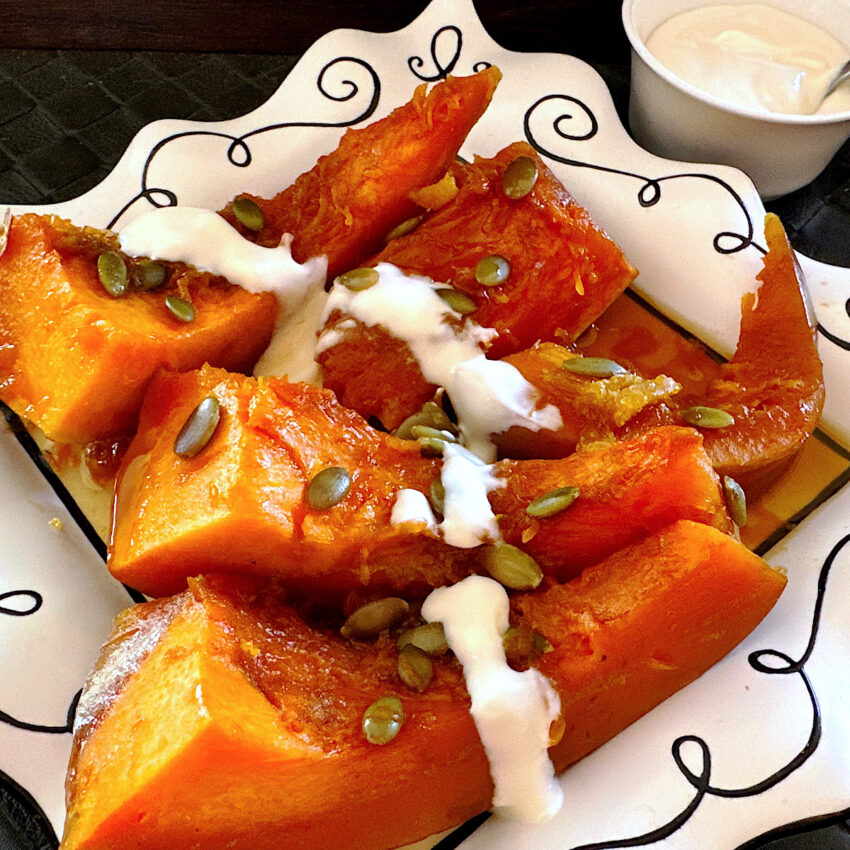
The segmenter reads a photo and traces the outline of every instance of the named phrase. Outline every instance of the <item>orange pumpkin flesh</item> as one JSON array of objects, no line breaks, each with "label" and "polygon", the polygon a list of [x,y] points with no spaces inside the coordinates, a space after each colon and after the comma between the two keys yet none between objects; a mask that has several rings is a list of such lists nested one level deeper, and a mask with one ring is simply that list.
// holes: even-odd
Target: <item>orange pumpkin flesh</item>
[{"label": "orange pumpkin flesh", "polygon": [[585,400],[590,379],[563,370],[562,363],[572,353],[550,342],[506,357],[541,393],[543,401],[558,406],[565,427],[550,437],[545,431],[533,435],[517,427],[499,439],[503,452],[527,456],[528,451],[550,457],[571,452],[582,437],[601,433],[623,438],[662,424],[681,424],[680,411],[697,403],[726,410],[734,416],[735,424],[721,429],[703,429],[705,448],[719,474],[734,477],[753,499],[759,496],[783,473],[817,425],[824,402],[822,366],[817,352],[815,323],[806,306],[805,284],[778,217],[768,214],[765,228],[769,250],[758,278],[762,282],[756,296],[749,294],[743,298],[739,343],[733,359],[719,367],[719,374],[698,397],[684,392],[660,404],[650,405],[619,428]]},{"label": "orange pumpkin flesh", "polygon": [[[398,846],[456,824],[489,806],[492,790],[487,761],[470,715],[462,674],[449,655],[436,661],[434,681],[422,695],[407,690],[396,676],[394,639],[383,635],[375,644],[348,643],[327,627],[307,624],[278,592],[254,582],[223,576],[195,580],[183,596],[150,604],[123,622],[98,663],[95,690],[84,698],[68,786],[69,815],[62,850],[115,850],[178,847],[188,850],[311,848],[354,850]],[[551,752],[558,770],[586,754],[723,657],[764,617],[782,590],[784,578],[734,540],[709,526],[681,521],[617,553],[569,584],[514,597],[514,611],[547,637],[554,647],[538,661],[561,695],[568,733]],[[366,743],[360,732],[361,712],[374,700],[391,692],[401,697],[407,719],[397,737],[381,747]]]},{"label": "orange pumpkin flesh", "polygon": [[[179,591],[189,576],[212,570],[232,570],[282,576],[289,582],[334,594],[365,587],[388,588],[418,595],[433,587],[454,582],[476,570],[476,550],[454,549],[415,524],[391,525],[391,512],[399,489],[412,488],[428,495],[441,461],[421,457],[418,444],[374,430],[358,415],[340,406],[330,392],[274,379],[258,380],[207,368],[198,372],[157,375],[143,407],[139,429],[124,458],[118,480],[108,564],[114,577],[153,596]],[[529,549],[552,575],[573,575],[584,566],[676,519],[689,518],[731,530],[717,482],[697,435],[688,429],[671,428],[561,460],[509,462],[495,466],[496,475],[508,480],[490,496],[504,539]],[[214,437],[194,458],[178,458],[173,451],[174,438],[199,401],[210,394],[218,398],[224,413]],[[523,537],[531,522],[524,511],[528,503],[547,490],[566,484],[581,485],[584,495],[570,511],[535,523],[536,534],[525,546]],[[323,468],[342,466],[352,475],[351,490],[343,500],[327,510],[310,510],[304,497],[309,480]]]},{"label": "orange pumpkin flesh", "polygon": [[[469,317],[480,325],[495,328],[499,333],[487,354],[495,359],[557,335],[573,341],[624,290],[637,273],[614,244],[597,226],[526,143],[514,143],[490,159],[478,159],[458,172],[460,192],[408,235],[392,240],[370,263],[390,262],[408,273],[423,275],[471,295],[477,306]],[[427,383],[404,342],[394,339],[384,328],[357,325],[344,331],[341,342],[320,354],[325,385],[335,390],[342,403],[368,418],[374,416],[391,430],[432,396],[435,388]],[[537,161],[538,177],[532,192],[517,201],[506,196],[502,183],[504,168],[521,155]],[[485,287],[475,279],[477,262],[494,253],[505,257],[510,263],[509,277],[499,286]],[[349,318],[338,314],[330,317],[327,327],[332,328]]]},{"label": "orange pumpkin flesh", "polygon": [[[97,276],[97,253],[116,248],[115,235],[90,229],[83,230],[61,220],[30,214],[13,218],[5,251],[0,260],[0,397],[17,413],[41,429],[48,438],[61,443],[86,443],[132,433],[149,379],[158,368],[191,369],[208,362],[235,370],[250,369],[269,342],[278,305],[273,295],[254,295],[211,275],[173,263],[168,283],[153,292],[133,291],[118,299],[107,293]],[[197,316],[187,324],[174,317],[163,303],[166,294],[189,292]]]},{"label": "orange pumpkin flesh", "polygon": [[221,214],[248,237],[264,245],[277,245],[285,232],[293,235],[292,254],[300,263],[314,256],[327,255],[329,279],[356,266],[381,247],[387,234],[398,224],[422,211],[409,197],[409,193],[438,181],[448,169],[468,133],[486,109],[502,74],[493,66],[471,77],[449,77],[426,93],[425,84],[416,89],[412,99],[386,117],[360,129],[349,129],[333,152],[320,158],[312,169],[299,177],[294,184],[269,200],[249,195],[264,212],[265,225],[256,234],[239,224],[229,205]]}]

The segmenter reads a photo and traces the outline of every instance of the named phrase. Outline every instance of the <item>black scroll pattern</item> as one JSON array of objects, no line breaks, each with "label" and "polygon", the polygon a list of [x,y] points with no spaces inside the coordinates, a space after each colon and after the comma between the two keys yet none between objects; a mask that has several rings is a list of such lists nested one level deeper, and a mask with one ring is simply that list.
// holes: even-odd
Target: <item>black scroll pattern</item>
[{"label": "black scroll pattern", "polygon": [[361,87],[354,79],[344,78],[335,82],[339,88],[334,92],[330,87],[329,75],[349,63],[363,69],[368,73],[372,88],[368,103],[358,114],[337,122],[303,121],[280,122],[256,128],[238,136],[210,129],[194,129],[175,133],[161,140],[150,150],[142,168],[139,192],[124,204],[111,220],[107,226],[112,229],[126,212],[143,199],[154,207],[175,206],[179,200],[174,191],[163,186],[151,186],[149,180],[150,170],[159,153],[167,146],[180,139],[199,136],[220,138],[228,143],[225,154],[227,160],[231,165],[244,168],[251,164],[253,156],[247,140],[260,135],[281,129],[310,127],[319,128],[348,127],[367,119],[373,114],[379,103],[381,90],[380,81],[373,67],[363,59],[350,56],[341,56],[326,64],[319,73],[317,79],[317,89],[323,97],[336,102],[352,101],[361,91]]},{"label": "black scroll pattern", "polygon": [[[420,56],[410,56],[407,61],[409,69],[419,79],[425,82],[435,82],[444,79],[453,72],[460,58],[463,45],[463,35],[461,29],[454,25],[446,25],[437,30],[432,37],[429,50],[434,73],[428,73],[424,71],[426,61]],[[473,64],[472,69],[475,73],[490,67],[491,63],[484,61],[480,61]],[[444,45],[451,45],[448,51]],[[441,52],[441,43],[443,47]]]},{"label": "black scroll pattern", "polygon": [[[653,177],[601,164],[584,161],[562,155],[545,147],[535,136],[531,124],[535,111],[547,103],[558,101],[565,105],[565,110],[551,122],[555,133],[561,138],[571,141],[582,141],[592,138],[598,131],[598,121],[588,106],[578,98],[563,94],[549,94],[540,98],[527,110],[524,120],[524,129],[527,140],[540,154],[565,165],[591,169],[621,176],[638,181],[637,200],[641,207],[652,207],[661,200],[663,184],[671,180],[690,179],[700,179],[716,184],[728,193],[740,210],[746,223],[745,232],[723,231],[715,235],[713,242],[715,250],[723,254],[736,253],[751,246],[761,253],[765,253],[765,248],[754,241],[754,228],[751,216],[738,192],[727,182],[714,175],[702,172],[692,171]],[[831,331],[818,322],[817,331],[829,341],[844,350],[850,351],[850,341]],[[577,123],[585,127],[577,132],[570,129],[570,125]],[[845,311],[850,319],[850,298],[845,304]]]},{"label": "black scroll pattern", "polygon": [[[0,615],[19,617],[30,616],[36,613],[41,609],[43,602],[43,596],[36,591],[26,589],[7,591],[0,593]],[[47,725],[37,724],[21,720],[0,709],[0,722],[23,730],[51,734],[64,734],[72,732],[75,714],[81,691],[78,691],[73,698],[66,714],[65,722],[60,725]]]},{"label": "black scroll pattern", "polygon": [[[808,642],[803,652],[797,660],[776,649],[763,649],[750,653],[748,660],[752,668],[763,675],[798,676],[808,696],[811,708],[811,723],[807,739],[797,754],[786,764],[772,774],[749,786],[738,788],[724,788],[711,784],[712,760],[708,743],[697,735],[687,735],[677,738],[672,745],[672,755],[678,769],[695,792],[688,806],[663,825],[650,832],[635,836],[580,845],[569,850],[613,850],[617,848],[640,847],[648,846],[669,837],[689,820],[706,796],[726,798],[742,798],[756,796],[779,784],[803,765],[816,751],[822,735],[822,719],[815,690],[805,670],[805,665],[814,650],[820,626],[828,579],[836,560],[850,540],[849,533],[835,544],[822,565],[818,578],[816,598]],[[699,751],[700,769],[694,772],[685,762],[682,749],[689,744]],[[754,850],[759,846],[757,838],[743,845]],[[820,828],[823,824],[816,820],[811,826],[811,831]]]},{"label": "black scroll pattern", "polygon": [[745,223],[744,232],[722,231],[716,234],[713,239],[714,250],[722,254],[737,253],[751,246],[763,254],[766,250],[754,241],[754,228],[751,216],[739,193],[727,182],[717,176],[697,171],[683,172],[653,177],[603,164],[589,162],[565,156],[547,148],[535,135],[532,124],[536,112],[548,104],[560,103],[564,108],[552,121],[552,128],[558,137],[570,141],[585,141],[594,137],[599,131],[598,121],[592,110],[581,99],[565,94],[549,94],[541,97],[526,111],[523,122],[526,139],[540,154],[561,164],[618,175],[637,182],[636,199],[642,208],[652,207],[661,201],[664,184],[672,180],[693,179],[705,180],[722,188],[734,200],[742,215]]}]

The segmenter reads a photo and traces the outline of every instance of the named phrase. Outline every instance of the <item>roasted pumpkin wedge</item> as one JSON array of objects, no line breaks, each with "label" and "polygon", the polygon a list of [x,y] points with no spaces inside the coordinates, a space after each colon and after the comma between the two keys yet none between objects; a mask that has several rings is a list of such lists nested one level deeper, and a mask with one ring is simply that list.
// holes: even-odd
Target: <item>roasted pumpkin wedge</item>
[{"label": "roasted pumpkin wedge", "polygon": [[[120,255],[114,233],[78,227],[57,218],[29,214],[13,218],[0,264],[0,399],[52,440],[62,443],[85,443],[132,433],[148,382],[158,368],[191,369],[208,362],[235,370],[250,369],[269,342],[277,309],[275,296],[250,294],[222,279],[178,263],[151,264]],[[193,306],[194,319],[183,321],[164,302],[171,297]]]},{"label": "roasted pumpkin wedge", "polygon": [[[281,592],[254,580],[220,576],[195,579],[183,595],[150,603],[121,616],[80,701],[67,788],[68,817],[61,850],[152,850],[175,846],[189,850],[277,850],[283,846],[309,850],[373,850],[404,844],[459,823],[489,806],[493,790],[487,759],[470,715],[462,673],[450,654],[434,660],[434,676],[423,693],[408,689],[398,676],[395,635],[385,633],[373,642],[346,640],[313,610],[309,625]],[[535,662],[560,692],[567,732],[551,753],[558,771],[588,753],[727,654],[769,611],[784,586],[784,578],[726,534],[705,525],[681,521],[617,553],[569,584],[514,597],[514,623],[526,622],[545,636],[553,648]],[[382,745],[367,743],[360,729],[365,708],[387,694],[400,697],[405,720],[395,737]]]},{"label": "roasted pumpkin wedge", "polygon": [[[154,379],[144,405],[138,431],[125,456],[118,477],[108,564],[114,577],[153,596],[182,590],[188,577],[204,571],[231,570],[280,575],[293,585],[319,586],[326,595],[364,587],[388,587],[413,593],[456,581],[477,569],[477,551],[450,547],[419,523],[391,524],[392,508],[402,487],[428,494],[440,473],[440,459],[422,457],[418,443],[374,430],[357,414],[342,407],[330,391],[274,379],[253,379],[206,367],[199,371],[180,374],[162,372]],[[506,482],[489,495],[505,540],[527,547],[552,575],[568,575],[676,518],[689,518],[730,530],[717,479],[695,433],[684,428],[671,428],[556,461],[504,462],[493,469]],[[526,506],[548,489],[569,484],[581,486],[583,495],[570,512],[536,521],[526,514]],[[186,456],[181,431],[205,399],[215,399],[221,420],[206,441]],[[314,498],[313,486],[330,493],[330,498]]]},{"label": "roasted pumpkin wedge", "polygon": [[470,77],[449,77],[428,91],[425,84],[417,88],[411,100],[382,119],[360,129],[348,129],[336,150],[320,158],[315,166],[296,180],[294,184],[270,199],[249,195],[239,197],[253,202],[262,214],[247,227],[229,204],[221,214],[246,236],[263,245],[277,245],[285,232],[293,236],[292,253],[300,263],[314,256],[327,255],[329,278],[355,267],[380,248],[393,228],[423,210],[408,196],[438,181],[446,172],[471,128],[483,114],[502,75],[492,66]]},{"label": "roasted pumpkin wedge", "polygon": [[561,411],[563,426],[559,431],[532,433],[516,427],[500,441],[504,452],[525,456],[530,452],[552,457],[573,451],[580,440],[614,436],[622,438],[662,424],[701,424],[693,409],[709,408],[709,419],[717,409],[730,415],[722,424],[702,419],[705,448],[719,474],[733,477],[753,497],[759,496],[783,473],[816,427],[824,402],[823,369],[817,351],[815,321],[808,308],[804,281],[778,217],[768,214],[765,227],[768,247],[757,293],[743,298],[739,343],[733,359],[719,367],[719,376],[710,382],[701,394],[677,393],[660,376],[649,380],[634,374],[592,377],[568,369],[576,354],[557,344],[545,343],[505,358],[539,389],[543,402],[554,404]]},{"label": "roasted pumpkin wedge", "polygon": [[[586,211],[570,195],[527,143],[513,143],[491,159],[476,158],[475,162],[457,171],[459,193],[410,233],[391,240],[371,263],[385,262],[448,285],[473,299],[467,318],[499,332],[487,354],[495,359],[529,346],[541,339],[576,339],[632,281],[637,272]],[[321,353],[325,385],[335,390],[342,403],[368,417],[375,416],[391,430],[432,396],[435,388],[427,383],[404,341],[393,338],[381,325],[366,326],[340,314],[330,316],[326,327],[340,329],[341,341]],[[537,177],[522,197],[511,197],[506,188],[506,176],[517,161],[527,161]]]}]

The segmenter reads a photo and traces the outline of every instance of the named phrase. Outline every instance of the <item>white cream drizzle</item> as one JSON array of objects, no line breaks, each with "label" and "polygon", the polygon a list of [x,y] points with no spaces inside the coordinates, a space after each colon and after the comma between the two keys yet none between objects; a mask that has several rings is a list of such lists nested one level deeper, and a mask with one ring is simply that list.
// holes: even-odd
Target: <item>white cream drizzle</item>
[{"label": "white cream drizzle", "polygon": [[120,231],[120,247],[128,255],[188,263],[201,270],[225,277],[231,282],[253,293],[270,292],[276,295],[279,305],[273,340],[255,369],[257,375],[287,375],[290,380],[318,381],[319,371],[313,357],[314,340],[327,296],[323,289],[327,272],[326,257],[311,258],[301,265],[291,257],[291,238],[287,233],[275,249],[259,246],[247,240],[216,212],[200,208],[175,206],[146,211]]},{"label": "white cream drizzle", "polygon": [[[537,392],[510,363],[486,360],[482,351],[498,332],[468,320],[460,327],[446,319],[463,319],[435,292],[440,285],[425,277],[405,274],[395,266],[381,262],[376,266],[379,276],[378,283],[359,293],[335,284],[325,307],[325,320],[336,310],[368,326],[382,325],[391,335],[406,342],[427,381],[445,388],[455,406],[464,440],[468,448],[486,461],[494,460],[497,453],[490,436],[515,425],[534,431],[561,427],[560,412],[552,404],[536,410]],[[320,335],[317,353],[336,345],[344,338],[344,329],[339,325]]]},{"label": "white cream drizzle", "polygon": [[409,522],[424,524],[430,530],[436,532],[437,528],[436,519],[425,494],[420,491],[410,488],[404,488],[398,491],[391,513],[391,524],[397,525]]},{"label": "white cream drizzle", "polygon": [[502,644],[502,635],[509,626],[509,602],[504,588],[491,579],[475,574],[452,586],[434,590],[423,603],[422,616],[427,622],[442,621],[448,643],[462,665],[471,701],[471,712],[487,755],[495,787],[493,805],[498,812],[512,818],[529,822],[542,822],[554,816],[563,805],[563,790],[555,778],[552,763],[548,757],[549,729],[561,710],[558,695],[545,677],[534,668],[518,673],[507,665]]},{"label": "white cream drizzle", "polygon": [[489,502],[488,495],[492,490],[505,485],[505,480],[494,476],[493,466],[482,464],[479,458],[461,446],[448,443],[444,447],[441,480],[444,490],[444,518],[438,528],[447,544],[460,548],[472,548],[484,542],[498,542],[501,538],[497,521]]}]

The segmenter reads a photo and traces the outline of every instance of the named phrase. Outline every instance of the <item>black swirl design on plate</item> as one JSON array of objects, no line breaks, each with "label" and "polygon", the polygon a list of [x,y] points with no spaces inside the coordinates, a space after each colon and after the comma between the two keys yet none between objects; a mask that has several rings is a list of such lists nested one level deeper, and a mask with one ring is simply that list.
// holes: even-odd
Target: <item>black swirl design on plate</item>
[{"label": "black swirl design on plate", "polygon": [[594,163],[565,156],[546,147],[535,134],[532,123],[537,113],[547,107],[557,104],[563,108],[550,121],[551,127],[559,138],[570,141],[586,141],[597,135],[599,128],[598,120],[589,106],[577,97],[560,93],[555,93],[541,96],[526,111],[523,122],[526,139],[538,153],[564,165],[590,169],[620,176],[637,181],[636,199],[642,208],[652,207],[661,201],[664,184],[672,180],[697,179],[708,181],[721,187],[733,199],[740,210],[745,223],[744,232],[724,231],[716,234],[713,239],[714,250],[722,254],[736,253],[752,246],[763,254],[766,250],[754,242],[754,226],[750,213],[738,192],[727,182],[716,176],[698,171],[678,173],[660,176],[650,176],[604,164]]},{"label": "black swirl design on plate", "polygon": [[372,89],[368,102],[358,114],[337,122],[305,121],[280,122],[256,128],[240,135],[235,135],[211,129],[195,129],[175,133],[159,141],[150,151],[142,168],[139,192],[123,205],[106,227],[113,228],[126,212],[143,199],[155,208],[177,205],[179,200],[174,191],[163,186],[151,186],[149,182],[150,170],[157,156],[163,149],[177,140],[200,136],[218,138],[228,143],[225,152],[226,159],[231,165],[244,168],[252,164],[253,156],[247,140],[259,135],[286,128],[312,127],[317,128],[348,127],[367,119],[373,114],[380,100],[381,83],[373,67],[363,59],[350,56],[341,56],[324,65],[317,78],[317,89],[324,98],[340,103],[350,101],[361,93],[361,85],[349,77],[335,80],[336,90],[331,89],[330,73],[338,71],[347,64],[363,68],[368,74]]},{"label": "black swirl design on plate", "polygon": [[[40,610],[43,604],[43,598],[41,594],[32,590],[13,590],[0,593],[0,616],[4,615],[18,617],[31,616]],[[52,734],[63,734],[72,732],[74,719],[81,691],[78,691],[73,698],[66,715],[65,723],[61,725],[50,725],[36,724],[21,720],[0,709],[0,722],[22,730]]]},{"label": "black swirl design on plate", "polygon": [[[850,533],[836,543],[825,560],[818,577],[817,592],[808,642],[801,656],[795,660],[785,653],[775,649],[765,649],[752,652],[747,658],[753,670],[768,675],[798,675],[808,695],[811,708],[811,724],[807,740],[796,755],[785,765],[760,781],[741,788],[724,788],[711,784],[711,753],[708,743],[697,735],[687,735],[677,738],[672,745],[672,755],[681,774],[696,791],[688,806],[661,827],[641,835],[581,845],[570,850],[613,850],[617,848],[648,846],[669,837],[687,822],[706,796],[725,798],[740,798],[756,796],[776,786],[801,767],[816,751],[822,735],[822,719],[815,690],[805,670],[805,665],[814,650],[819,630],[829,575],[839,555],[850,540]],[[695,771],[685,763],[683,751],[687,744],[698,751],[700,768]],[[744,847],[759,846],[750,841]],[[812,827],[818,828],[822,823]]]},{"label": "black swirl design on plate", "polygon": [[59,842],[51,823],[42,809],[30,793],[0,769],[0,850],[55,850]]},{"label": "black swirl design on plate", "polygon": [[[430,50],[431,61],[434,73],[424,73],[426,62],[421,56],[412,56],[407,59],[408,66],[413,74],[419,79],[426,82],[434,82],[446,79],[454,70],[461,56],[463,41],[462,31],[456,25],[446,25],[437,30],[431,39]],[[484,61],[478,61],[471,67],[475,73],[490,67],[491,63]]]}]

